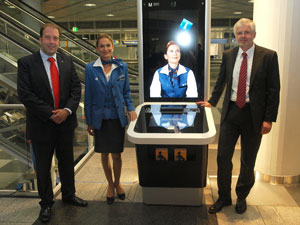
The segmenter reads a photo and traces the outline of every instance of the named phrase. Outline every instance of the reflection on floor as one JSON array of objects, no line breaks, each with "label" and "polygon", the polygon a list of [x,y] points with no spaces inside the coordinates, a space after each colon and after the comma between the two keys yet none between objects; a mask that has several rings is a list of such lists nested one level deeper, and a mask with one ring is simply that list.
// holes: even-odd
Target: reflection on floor
[{"label": "reflection on floor", "polygon": [[[76,176],[76,181],[77,195],[89,201],[89,206],[86,208],[81,208],[64,205],[61,201],[59,195],[53,208],[53,218],[49,224],[99,224],[103,225],[110,224],[119,224],[123,225],[130,224],[144,225],[173,224],[184,225],[221,224],[249,224],[276,225],[282,224],[287,225],[300,224],[300,184],[288,186],[278,185],[276,186],[257,181],[248,198],[247,197],[248,209],[245,214],[239,215],[235,213],[234,206],[236,199],[234,189],[239,169],[239,150],[236,151],[233,162],[234,168],[232,190],[233,205],[225,208],[218,214],[212,215],[207,212],[208,208],[217,197],[216,170],[216,149],[210,148],[209,152],[208,169],[208,181],[207,186],[204,190],[204,204],[198,207],[176,206],[150,206],[142,203],[142,197],[141,188],[138,183],[137,165],[134,148],[125,148],[123,155],[123,164],[122,177],[121,181],[126,192],[126,201],[117,200],[112,206],[106,205],[106,182],[100,162],[100,154],[95,153],[79,172]],[[2,197],[0,201],[0,224],[41,224],[37,219],[39,212],[38,198],[14,198]]]}]

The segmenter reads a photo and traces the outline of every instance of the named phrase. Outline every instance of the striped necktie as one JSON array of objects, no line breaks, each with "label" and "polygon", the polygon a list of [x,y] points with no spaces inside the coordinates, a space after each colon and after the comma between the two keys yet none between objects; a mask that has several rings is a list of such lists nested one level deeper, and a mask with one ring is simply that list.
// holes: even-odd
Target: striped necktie
[{"label": "striped necktie", "polygon": [[239,108],[243,108],[245,106],[246,100],[246,89],[247,71],[247,53],[245,52],[242,53],[243,58],[240,70],[238,86],[237,95],[236,103]]}]

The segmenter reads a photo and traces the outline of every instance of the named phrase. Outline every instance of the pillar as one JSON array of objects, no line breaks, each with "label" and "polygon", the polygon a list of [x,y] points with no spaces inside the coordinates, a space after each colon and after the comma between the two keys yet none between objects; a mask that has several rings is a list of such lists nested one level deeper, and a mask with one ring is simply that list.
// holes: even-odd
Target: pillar
[{"label": "pillar", "polygon": [[278,54],[281,87],[279,112],[276,123],[273,123],[273,127],[270,134],[264,135],[258,155],[256,163],[256,170],[258,173],[258,177],[275,184],[286,183],[295,183],[299,182],[300,168],[300,88],[300,44],[299,40],[300,32],[300,0],[255,0],[254,5],[254,20],[256,24],[256,34],[255,44],[275,50]]}]

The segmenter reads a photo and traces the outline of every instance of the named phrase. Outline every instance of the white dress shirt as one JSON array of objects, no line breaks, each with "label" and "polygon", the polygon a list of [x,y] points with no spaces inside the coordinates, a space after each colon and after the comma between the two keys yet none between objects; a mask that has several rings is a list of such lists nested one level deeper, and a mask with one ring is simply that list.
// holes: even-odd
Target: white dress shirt
[{"label": "white dress shirt", "polygon": [[[233,72],[233,79],[231,93],[231,101],[233,101],[235,102],[237,97],[237,93],[239,78],[240,70],[243,59],[242,53],[244,52],[240,47],[236,58],[236,59]],[[249,49],[246,51],[247,55],[247,71],[246,90],[246,102],[249,102],[249,94],[250,78],[253,60],[255,46],[253,43],[253,46]]]}]

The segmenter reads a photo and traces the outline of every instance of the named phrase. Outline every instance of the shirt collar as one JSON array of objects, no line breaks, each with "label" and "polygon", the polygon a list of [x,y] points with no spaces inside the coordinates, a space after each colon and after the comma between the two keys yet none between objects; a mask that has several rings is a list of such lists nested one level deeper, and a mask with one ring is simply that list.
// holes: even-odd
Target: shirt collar
[{"label": "shirt collar", "polygon": [[52,56],[50,56],[45,53],[40,49],[40,54],[41,56],[43,61],[47,61],[49,57],[50,58],[54,58],[56,62],[57,60],[56,61],[57,56],[56,58],[57,54],[56,53]]},{"label": "shirt collar", "polygon": [[[187,72],[187,71],[184,66],[183,67],[180,63],[178,69],[177,74],[178,76]],[[166,65],[161,69],[160,73],[166,74],[168,75],[169,73],[168,64]]]},{"label": "shirt collar", "polygon": [[[94,62],[93,67],[102,67],[103,69],[103,65],[100,57]],[[113,63],[111,69],[112,70],[118,67],[119,66]]]},{"label": "shirt collar", "polygon": [[[255,44],[253,44],[251,48],[250,48],[246,51],[247,55],[247,58],[251,58],[253,56],[255,48]],[[244,52],[239,46],[238,57],[242,57],[242,53]]]}]

